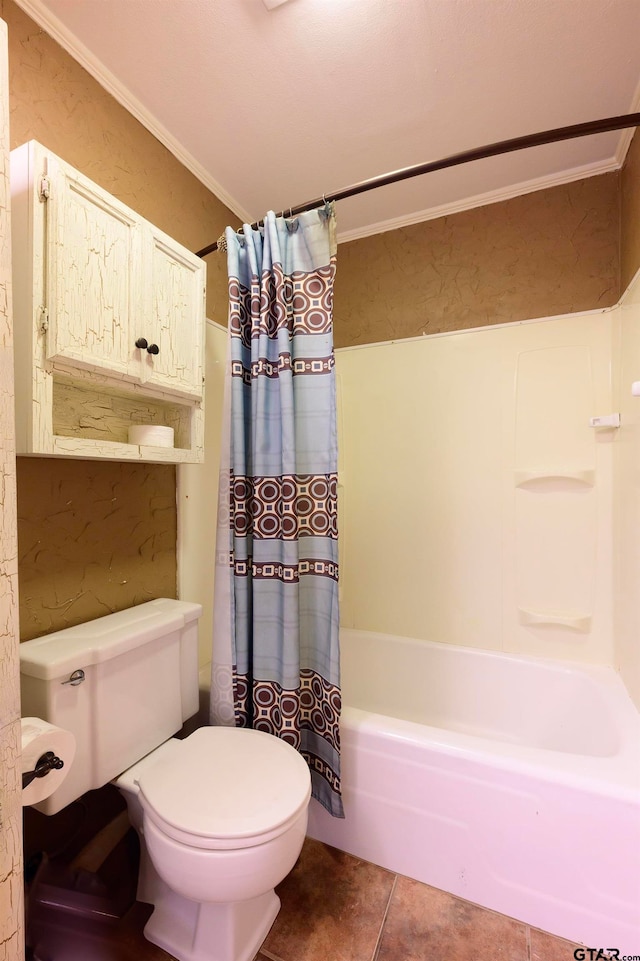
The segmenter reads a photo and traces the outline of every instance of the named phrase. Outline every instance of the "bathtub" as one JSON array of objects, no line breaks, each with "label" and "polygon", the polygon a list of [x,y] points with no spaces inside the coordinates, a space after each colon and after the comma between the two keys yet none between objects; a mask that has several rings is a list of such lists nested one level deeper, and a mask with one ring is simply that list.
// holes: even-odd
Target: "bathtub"
[{"label": "bathtub", "polygon": [[615,670],[477,650],[345,629],[341,632],[343,708],[341,731],[345,820],[333,819],[313,800],[308,835],[354,855],[565,938],[590,946],[616,948],[623,954],[640,954],[640,717]]}]

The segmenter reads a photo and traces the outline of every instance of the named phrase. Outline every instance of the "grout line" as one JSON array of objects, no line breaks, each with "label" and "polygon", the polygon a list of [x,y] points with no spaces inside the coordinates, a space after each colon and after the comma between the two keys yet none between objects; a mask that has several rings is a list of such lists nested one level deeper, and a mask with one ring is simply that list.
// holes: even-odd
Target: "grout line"
[{"label": "grout line", "polygon": [[528,924],[526,927],[526,945],[527,951],[526,953],[527,961],[531,961],[531,929]]},{"label": "grout line", "polygon": [[375,945],[371,961],[376,961],[379,955],[383,932],[385,926],[391,903],[398,880],[398,875],[395,874],[388,900],[383,915]]}]

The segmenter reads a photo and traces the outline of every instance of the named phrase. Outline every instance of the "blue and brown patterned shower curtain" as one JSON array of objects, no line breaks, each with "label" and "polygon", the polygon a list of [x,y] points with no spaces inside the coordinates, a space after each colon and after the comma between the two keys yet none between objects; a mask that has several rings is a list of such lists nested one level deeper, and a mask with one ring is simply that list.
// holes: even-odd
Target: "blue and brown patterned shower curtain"
[{"label": "blue and brown patterned shower curtain", "polygon": [[[341,701],[339,682],[337,513],[337,443],[332,308],[336,253],[335,217],[331,204],[288,220],[269,212],[261,229],[226,230],[229,283],[229,365],[226,400],[231,413],[221,476],[222,509],[219,520],[216,583],[212,721],[220,723],[232,723],[276,734],[301,752],[310,767],[314,795],[334,816],[343,816],[339,764],[339,721]],[[226,652],[225,633],[232,647]]]}]

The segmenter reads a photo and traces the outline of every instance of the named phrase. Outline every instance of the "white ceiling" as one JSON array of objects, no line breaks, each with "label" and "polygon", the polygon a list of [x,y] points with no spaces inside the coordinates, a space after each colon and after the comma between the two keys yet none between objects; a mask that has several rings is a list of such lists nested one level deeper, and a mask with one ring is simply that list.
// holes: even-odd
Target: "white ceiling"
[{"label": "white ceiling", "polygon": [[[280,210],[392,170],[508,138],[638,110],[640,70],[640,0],[291,0],[269,11],[262,0],[16,0],[244,220],[256,220],[268,209]],[[338,204],[338,224],[341,240],[353,238],[619,167],[633,131],[593,136],[480,161],[373,191]]]}]

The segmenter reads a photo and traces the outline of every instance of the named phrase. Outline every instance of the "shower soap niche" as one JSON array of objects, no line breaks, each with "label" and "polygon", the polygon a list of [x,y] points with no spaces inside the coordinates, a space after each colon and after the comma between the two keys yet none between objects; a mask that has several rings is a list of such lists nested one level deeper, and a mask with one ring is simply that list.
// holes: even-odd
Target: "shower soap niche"
[{"label": "shower soap niche", "polygon": [[595,469],[561,469],[518,470],[514,471],[515,487],[532,490],[542,490],[546,489],[561,490],[569,490],[582,487],[593,487],[595,482]]},{"label": "shower soap niche", "polygon": [[556,626],[565,627],[571,630],[582,633],[588,633],[591,628],[591,614],[562,612],[542,611],[531,610],[520,608],[518,612],[519,623],[524,626]]}]

